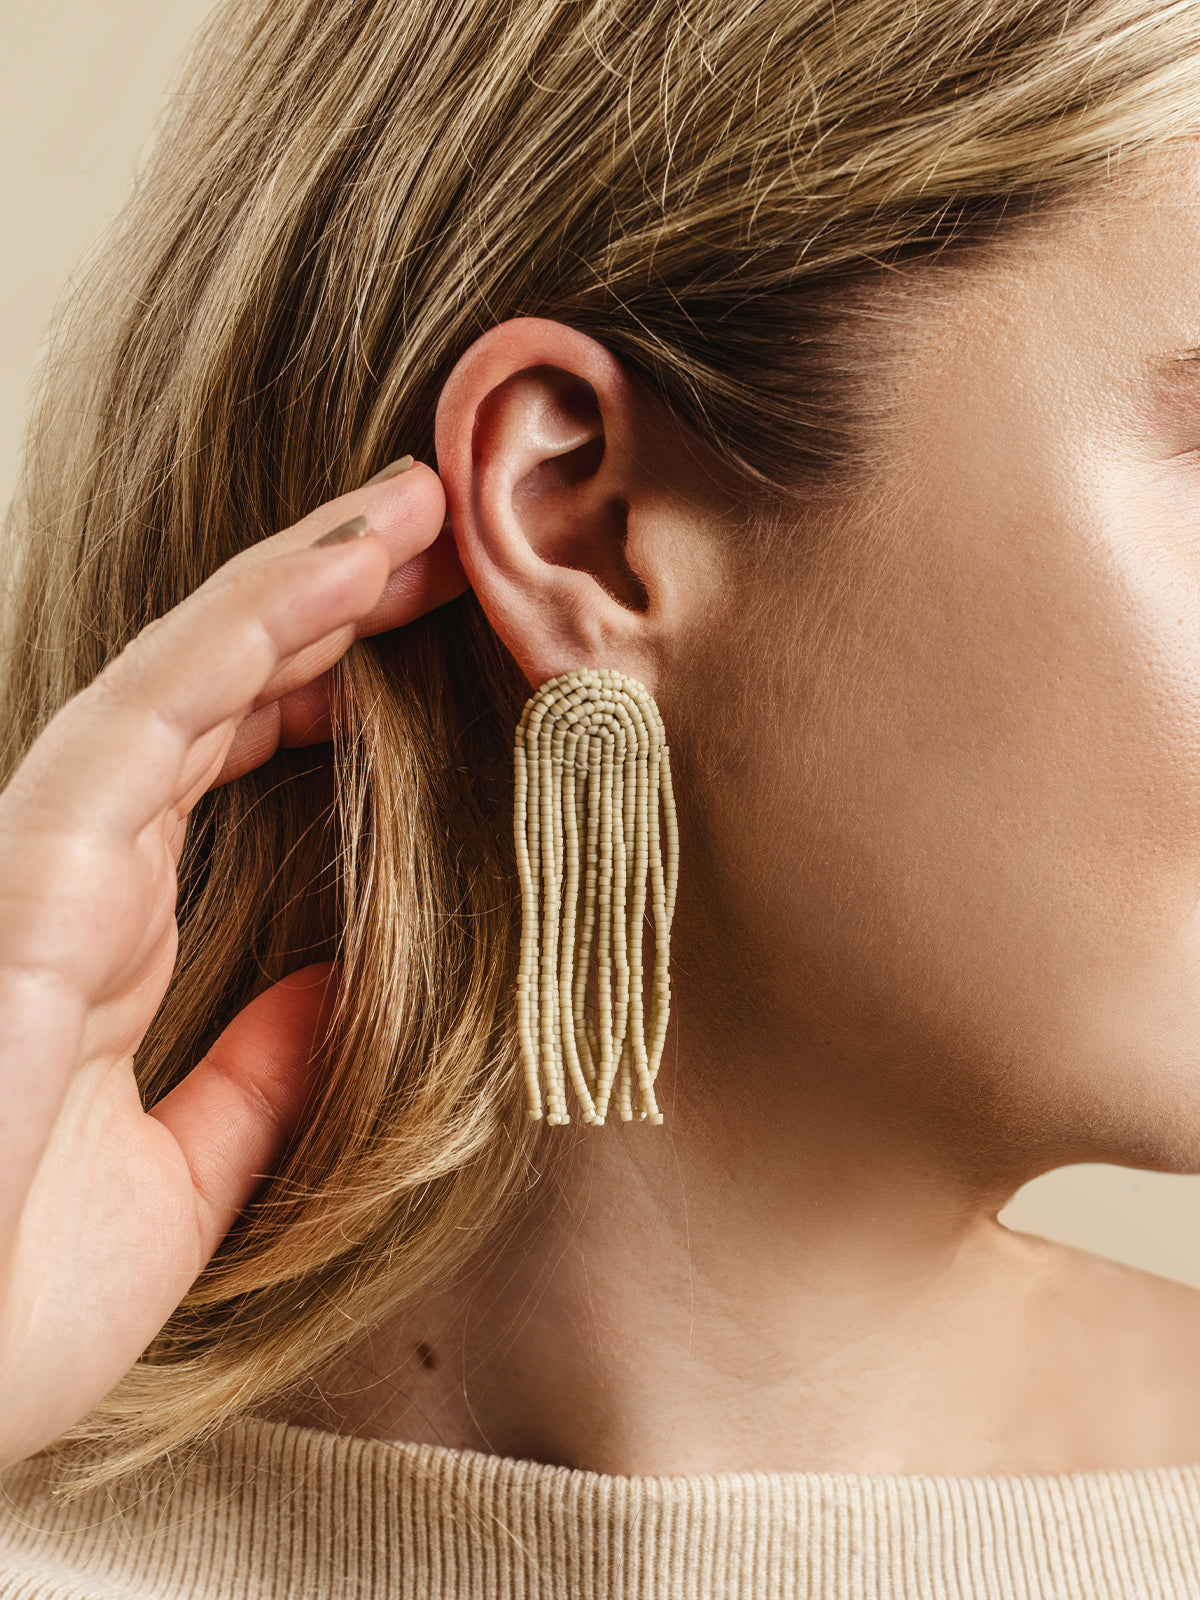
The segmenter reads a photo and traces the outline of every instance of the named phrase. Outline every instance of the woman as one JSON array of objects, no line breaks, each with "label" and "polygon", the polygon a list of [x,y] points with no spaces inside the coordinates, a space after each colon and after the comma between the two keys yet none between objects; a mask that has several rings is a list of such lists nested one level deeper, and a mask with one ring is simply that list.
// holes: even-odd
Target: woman
[{"label": "woman", "polygon": [[[239,1],[218,11],[157,152],[53,364],[11,533],[20,566],[7,679],[10,781],[0,804],[6,1286],[1,1396],[6,1594],[1185,1595],[1200,1587],[1200,1301],[1185,1287],[1003,1228],[996,1212],[1032,1176],[1076,1160],[1200,1170],[1200,575],[1196,541],[1200,363],[1200,8],[1157,3],[706,4],[706,0],[414,7],[367,0]],[[666,1120],[553,1127],[526,1119],[515,998],[522,919],[513,842],[513,733],[531,691],[580,667],[625,673],[655,696],[669,739],[680,834],[670,1027],[656,1090]]]}]

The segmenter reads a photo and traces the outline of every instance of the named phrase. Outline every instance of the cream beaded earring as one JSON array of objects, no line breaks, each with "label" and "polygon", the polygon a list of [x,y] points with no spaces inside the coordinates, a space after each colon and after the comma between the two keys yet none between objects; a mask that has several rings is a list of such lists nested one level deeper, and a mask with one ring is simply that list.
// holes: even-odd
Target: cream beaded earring
[{"label": "cream beaded earring", "polygon": [[[522,894],[522,942],[518,997],[518,1019],[530,1118],[542,1118],[544,1086],[548,1124],[567,1124],[564,1065],[588,1124],[603,1124],[615,1084],[619,1117],[663,1122],[653,1094],[669,1017],[669,937],[677,884],[678,834],[665,733],[657,705],[642,683],[609,670],[576,670],[551,679],[527,701],[515,745],[515,842]],[[656,941],[647,1034],[643,1008],[643,925],[649,883]],[[596,944],[598,1028],[584,1010],[593,940]]]}]

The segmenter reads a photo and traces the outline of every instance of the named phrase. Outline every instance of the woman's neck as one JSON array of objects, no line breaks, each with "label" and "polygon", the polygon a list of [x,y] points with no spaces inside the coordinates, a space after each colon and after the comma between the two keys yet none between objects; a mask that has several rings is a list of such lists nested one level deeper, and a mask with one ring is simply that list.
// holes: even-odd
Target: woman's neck
[{"label": "woman's neck", "polygon": [[[877,1096],[865,1103],[776,1083],[769,1061],[705,1062],[666,1099],[667,1123],[553,1129],[558,1148],[519,1223],[487,1259],[435,1298],[364,1339],[287,1419],[365,1436],[417,1440],[617,1474],[694,1474],[738,1469],[985,1473],[1167,1464],[1162,1453],[1200,1460],[1200,1424],[1182,1438],[1149,1428],[1176,1371],[1160,1330],[1182,1311],[1179,1371],[1196,1335],[1195,1291],[1168,1284],[1165,1324],[1156,1278],[1005,1229],[995,1218],[996,1195],[971,1194],[929,1147],[905,1139],[902,1116]],[[712,1086],[737,1081],[738,1095],[721,1096]]]}]

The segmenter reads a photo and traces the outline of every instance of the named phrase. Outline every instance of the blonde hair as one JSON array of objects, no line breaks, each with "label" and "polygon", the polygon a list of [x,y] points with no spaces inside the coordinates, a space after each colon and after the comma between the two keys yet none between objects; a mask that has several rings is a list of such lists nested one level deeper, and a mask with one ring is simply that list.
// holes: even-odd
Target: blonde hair
[{"label": "blonde hair", "polygon": [[[1200,126],[1195,4],[1157,0],[838,0],[508,0],[294,0],[225,0],[200,39],[149,164],[58,332],[8,533],[17,562],[6,685],[9,771],[47,719],[133,635],[231,556],[408,450],[431,460],[434,404],[452,364],[482,329],[519,313],[558,318],[604,343],[746,481],[748,504],[850,480],[871,458],[868,291],[897,263],[964,252],[1082,188],[1110,162]],[[334,751],[291,751],[199,802],[181,869],[179,965],[137,1059],[148,1104],[179,1080],[231,1016],[264,986],[310,960],[337,957],[344,995],[320,1084],[288,1153],[142,1360],[62,1443],[81,1487],[155,1460],[318,1371],[361,1329],[429,1290],[477,1248],[519,1193],[538,1132],[524,1121],[515,1009],[520,913],[512,839],[512,738],[528,689],[470,594],[409,627],[355,647],[340,672],[341,725]]]}]

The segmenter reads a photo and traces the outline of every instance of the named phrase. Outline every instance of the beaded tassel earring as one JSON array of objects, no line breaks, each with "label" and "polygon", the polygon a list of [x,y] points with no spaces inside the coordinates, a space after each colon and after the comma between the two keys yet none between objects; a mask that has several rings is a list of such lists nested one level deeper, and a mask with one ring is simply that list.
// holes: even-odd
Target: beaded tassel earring
[{"label": "beaded tassel earring", "polygon": [[[522,941],[518,996],[518,1020],[530,1118],[542,1118],[544,1089],[548,1124],[568,1123],[565,1075],[569,1075],[586,1124],[603,1125],[614,1089],[620,1118],[663,1122],[653,1094],[669,1016],[669,933],[674,910],[678,864],[678,831],[663,722],[654,700],[642,684],[615,671],[583,669],[552,678],[531,697],[524,708],[515,743],[515,843],[522,895]],[[643,1011],[643,926],[649,888],[655,938],[649,1018]],[[592,944],[596,945],[598,1026],[585,1012]]]}]

